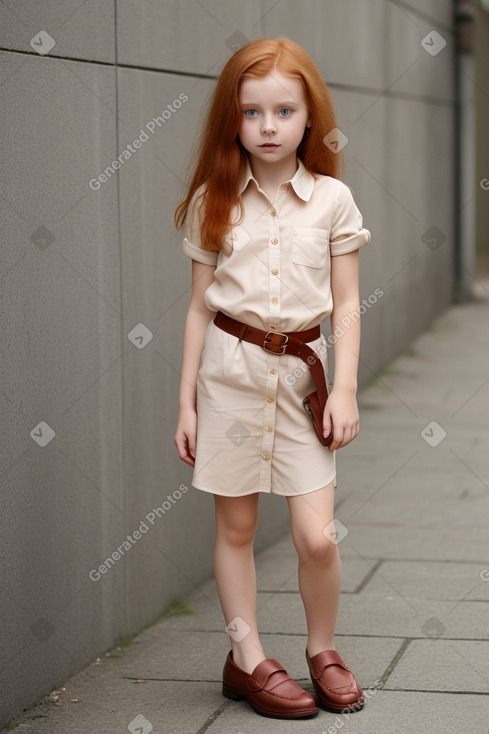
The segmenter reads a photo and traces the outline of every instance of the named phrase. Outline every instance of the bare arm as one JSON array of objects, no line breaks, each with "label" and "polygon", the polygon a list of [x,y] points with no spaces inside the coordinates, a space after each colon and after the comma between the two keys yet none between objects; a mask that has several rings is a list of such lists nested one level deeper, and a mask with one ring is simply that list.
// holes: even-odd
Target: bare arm
[{"label": "bare arm", "polygon": [[182,365],[179,398],[179,416],[174,439],[180,458],[186,463],[194,467],[197,421],[196,384],[206,329],[210,321],[214,318],[215,312],[209,310],[205,305],[204,296],[206,290],[213,282],[215,267],[192,260],[192,293],[185,324]]},{"label": "bare arm", "polygon": [[359,430],[359,418],[356,400],[358,363],[360,344],[360,321],[358,276],[359,250],[343,255],[331,257],[331,285],[334,305],[331,317],[331,330],[335,338],[334,346],[335,374],[333,389],[328,399],[324,416],[324,428],[326,436],[333,425],[334,439],[329,448],[330,451],[343,447],[356,437]]}]

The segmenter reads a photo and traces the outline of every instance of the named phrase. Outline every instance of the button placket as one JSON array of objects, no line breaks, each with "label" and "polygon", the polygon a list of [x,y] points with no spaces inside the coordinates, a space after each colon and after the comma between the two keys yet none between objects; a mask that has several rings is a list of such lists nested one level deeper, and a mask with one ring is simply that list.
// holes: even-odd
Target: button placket
[{"label": "button placket", "polygon": [[262,437],[260,445],[260,485],[269,487],[271,492],[271,467],[273,459],[274,438],[274,434],[276,415],[276,400],[278,381],[279,356],[268,353],[266,367],[267,371],[264,400],[264,407],[262,413]]},{"label": "button placket", "polygon": [[281,254],[278,216],[269,218],[269,236],[268,240],[269,244],[268,248],[269,254],[269,323],[275,323],[280,322],[280,310],[281,282],[280,278]]},{"label": "button placket", "polygon": [[[268,353],[266,365],[267,370],[266,385],[264,400],[264,408],[262,412],[262,437],[260,451],[261,455],[260,464],[260,483],[269,486],[271,492],[271,468],[273,461],[273,454],[276,414],[276,399],[278,383],[278,373],[280,356]],[[281,265],[279,223],[276,209],[270,208],[268,241],[269,303],[269,328],[275,327],[271,330],[276,330],[276,324],[280,322],[280,295],[281,291],[280,272]]]}]

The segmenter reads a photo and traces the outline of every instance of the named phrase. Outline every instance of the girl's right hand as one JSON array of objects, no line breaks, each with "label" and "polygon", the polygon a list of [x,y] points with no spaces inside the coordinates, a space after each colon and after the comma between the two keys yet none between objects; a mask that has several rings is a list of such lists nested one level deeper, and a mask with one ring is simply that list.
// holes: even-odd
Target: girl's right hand
[{"label": "girl's right hand", "polygon": [[180,459],[193,468],[195,464],[196,434],[197,432],[197,412],[193,409],[188,409],[180,410],[179,416],[174,439]]}]

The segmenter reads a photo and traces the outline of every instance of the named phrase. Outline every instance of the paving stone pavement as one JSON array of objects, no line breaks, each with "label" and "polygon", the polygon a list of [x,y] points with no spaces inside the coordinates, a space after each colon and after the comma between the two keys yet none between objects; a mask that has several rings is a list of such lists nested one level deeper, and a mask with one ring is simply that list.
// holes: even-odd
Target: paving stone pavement
[{"label": "paving stone pavement", "polygon": [[[357,675],[368,697],[363,712],[339,716],[323,711],[309,720],[289,721],[261,718],[244,702],[231,702],[221,695],[220,676],[229,647],[213,579],[186,599],[193,615],[172,617],[143,631],[117,658],[103,656],[67,682],[56,703],[41,703],[16,720],[8,730],[20,734],[181,734],[289,734],[414,734],[419,732],[489,734],[489,463],[488,458],[489,412],[489,283],[483,283],[474,302],[451,306],[412,346],[359,392],[361,431],[353,443],[337,454],[338,478],[335,515],[348,531],[340,543],[343,571],[342,593],[337,628],[337,649]],[[312,693],[304,653],[307,629],[297,584],[297,558],[289,535],[257,556],[259,622],[267,654],[282,661],[292,677]]]}]

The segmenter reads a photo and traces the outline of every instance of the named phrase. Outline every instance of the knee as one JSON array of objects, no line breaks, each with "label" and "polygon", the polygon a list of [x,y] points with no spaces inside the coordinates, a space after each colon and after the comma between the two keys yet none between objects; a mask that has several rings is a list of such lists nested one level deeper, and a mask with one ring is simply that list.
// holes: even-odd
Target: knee
[{"label": "knee", "polygon": [[256,530],[257,520],[253,517],[238,517],[227,523],[220,523],[217,528],[216,537],[228,544],[236,547],[245,546],[253,543]]},{"label": "knee", "polygon": [[338,550],[337,545],[321,533],[316,533],[315,535],[311,535],[294,540],[294,542],[299,558],[300,564],[312,563],[327,566],[335,561],[338,557]]}]

